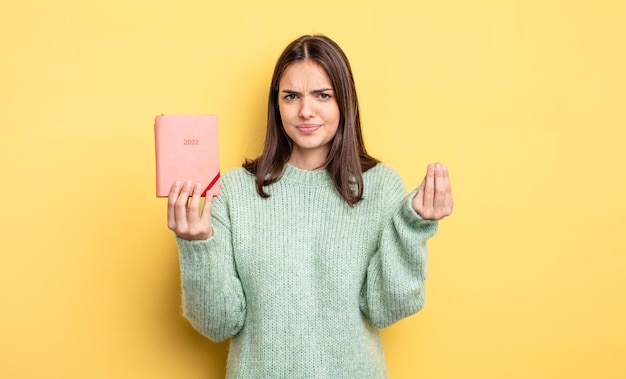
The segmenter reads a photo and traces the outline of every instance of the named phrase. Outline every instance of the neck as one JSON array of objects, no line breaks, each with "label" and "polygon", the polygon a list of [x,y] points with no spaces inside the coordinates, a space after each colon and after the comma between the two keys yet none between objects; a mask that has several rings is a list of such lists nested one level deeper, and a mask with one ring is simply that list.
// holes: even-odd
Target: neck
[{"label": "neck", "polygon": [[303,151],[299,149],[294,148],[288,161],[292,165],[300,169],[312,171],[317,171],[325,169],[324,162],[327,155],[327,151]]}]

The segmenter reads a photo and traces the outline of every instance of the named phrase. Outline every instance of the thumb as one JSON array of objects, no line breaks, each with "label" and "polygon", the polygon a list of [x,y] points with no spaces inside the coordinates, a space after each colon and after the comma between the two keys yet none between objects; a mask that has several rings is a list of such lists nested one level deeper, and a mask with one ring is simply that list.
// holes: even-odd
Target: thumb
[{"label": "thumb", "polygon": [[424,202],[424,190],[426,179],[425,177],[417,190],[417,192],[413,200],[413,209],[417,211],[421,210]]}]

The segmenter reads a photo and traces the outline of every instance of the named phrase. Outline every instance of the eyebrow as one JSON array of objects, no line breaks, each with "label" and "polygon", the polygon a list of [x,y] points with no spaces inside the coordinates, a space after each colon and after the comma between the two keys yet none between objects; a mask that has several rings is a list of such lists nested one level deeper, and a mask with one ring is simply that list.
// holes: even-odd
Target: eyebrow
[{"label": "eyebrow", "polygon": [[[328,91],[334,91],[334,89],[332,88],[323,88],[321,89],[316,89],[309,92],[310,93],[322,93]],[[293,90],[290,90],[286,89],[281,91],[281,92],[291,94],[301,94],[300,92]]]}]

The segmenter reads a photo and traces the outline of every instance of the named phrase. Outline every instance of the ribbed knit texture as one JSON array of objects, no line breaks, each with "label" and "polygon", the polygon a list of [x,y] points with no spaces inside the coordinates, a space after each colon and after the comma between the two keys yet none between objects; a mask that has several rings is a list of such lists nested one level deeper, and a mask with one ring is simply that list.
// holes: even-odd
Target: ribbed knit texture
[{"label": "ribbed knit texture", "polygon": [[401,178],[388,166],[380,164],[364,173],[364,199],[352,208],[338,195],[326,171],[304,171],[287,164],[282,179],[267,188],[270,198],[264,199],[257,194],[252,176],[242,169],[231,170],[222,176],[221,195],[213,200],[212,215],[213,237],[203,241],[188,241],[177,238],[180,254],[184,315],[200,333],[217,342],[231,337],[227,371],[227,378],[387,378],[387,372],[379,330],[420,310],[423,305],[427,250],[426,241],[437,229],[437,222],[422,220],[411,208],[411,200],[415,193],[406,194]]}]

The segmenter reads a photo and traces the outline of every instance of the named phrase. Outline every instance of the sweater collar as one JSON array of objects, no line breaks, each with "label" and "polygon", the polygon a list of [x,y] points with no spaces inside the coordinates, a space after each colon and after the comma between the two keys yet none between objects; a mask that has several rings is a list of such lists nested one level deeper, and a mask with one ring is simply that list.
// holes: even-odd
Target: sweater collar
[{"label": "sweater collar", "polygon": [[298,168],[286,162],[282,177],[282,179],[292,182],[294,182],[311,186],[324,186],[331,185],[332,187],[332,182],[328,174],[327,170],[322,170],[316,171],[306,170]]}]

